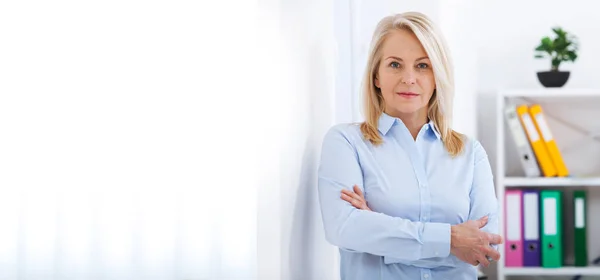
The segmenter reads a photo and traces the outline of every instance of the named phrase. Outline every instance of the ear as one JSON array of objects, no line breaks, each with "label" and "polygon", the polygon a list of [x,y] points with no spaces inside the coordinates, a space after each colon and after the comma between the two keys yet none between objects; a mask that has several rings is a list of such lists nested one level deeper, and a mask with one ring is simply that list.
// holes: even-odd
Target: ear
[{"label": "ear", "polygon": [[380,83],[378,77],[378,75],[375,75],[374,82],[374,83],[377,88],[381,88]]}]

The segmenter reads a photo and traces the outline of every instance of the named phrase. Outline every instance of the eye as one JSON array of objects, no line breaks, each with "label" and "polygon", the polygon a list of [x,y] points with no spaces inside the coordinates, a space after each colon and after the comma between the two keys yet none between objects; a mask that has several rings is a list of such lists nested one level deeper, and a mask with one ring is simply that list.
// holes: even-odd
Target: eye
[{"label": "eye", "polygon": [[419,63],[417,66],[417,68],[422,69],[428,69],[429,67],[430,66],[426,63]]},{"label": "eye", "polygon": [[391,62],[389,65],[390,67],[395,68],[400,68],[401,65],[397,62],[393,61],[395,62]]}]

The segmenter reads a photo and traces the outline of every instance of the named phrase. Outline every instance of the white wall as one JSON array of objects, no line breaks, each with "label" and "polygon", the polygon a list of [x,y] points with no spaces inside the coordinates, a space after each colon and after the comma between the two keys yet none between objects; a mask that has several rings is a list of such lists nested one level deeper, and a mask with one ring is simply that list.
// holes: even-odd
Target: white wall
[{"label": "white wall", "polygon": [[259,188],[258,234],[258,279],[319,279],[338,279],[337,250],[325,240],[317,196],[316,176],[322,139],[326,131],[334,122],[334,118],[350,120],[350,110],[342,102],[336,107],[334,85],[336,80],[334,34],[334,2],[319,0],[302,1],[290,0],[272,0],[263,2],[269,10],[263,12],[273,17],[264,20],[265,41],[262,54],[268,59],[263,61],[268,71],[263,74],[269,97],[266,101],[274,102],[274,107],[265,106],[264,133],[262,137],[271,144],[269,149],[261,153],[259,165],[263,165]]},{"label": "white wall", "polygon": [[475,17],[476,11],[472,6],[472,0],[455,0],[453,1],[439,1],[439,24],[444,36],[448,43],[454,64],[455,74],[455,90],[454,109],[453,128],[458,131],[472,137],[477,137],[477,121],[476,117],[477,109],[476,103],[477,85],[479,74],[477,70],[478,59],[476,45],[477,38],[476,33],[476,24]]},{"label": "white wall", "polygon": [[281,8],[286,33],[284,37],[289,43],[293,55],[294,75],[290,90],[295,97],[288,99],[287,121],[283,130],[285,134],[281,165],[285,169],[281,176],[281,185],[285,191],[281,192],[282,204],[281,214],[282,238],[282,274],[280,279],[333,279],[337,273],[335,262],[337,251],[325,240],[317,196],[316,178],[322,138],[326,130],[333,124],[335,111],[334,101],[333,10],[333,1],[312,0],[310,1],[285,1]]},{"label": "white wall", "polygon": [[256,222],[256,190],[253,178],[258,152],[269,143],[254,133],[263,126],[253,125],[265,120],[260,109],[268,107],[255,101],[264,95],[251,87],[256,69],[252,54],[254,3],[245,0],[227,1],[148,2],[135,1],[69,2],[64,1],[4,2],[0,5],[0,80],[0,256],[0,280],[24,279],[255,279]]}]

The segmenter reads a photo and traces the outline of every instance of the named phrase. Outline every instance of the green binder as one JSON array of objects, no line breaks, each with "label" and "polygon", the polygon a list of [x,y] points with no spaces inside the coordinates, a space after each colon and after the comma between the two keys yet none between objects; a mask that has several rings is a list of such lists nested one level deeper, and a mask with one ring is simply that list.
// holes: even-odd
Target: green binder
[{"label": "green binder", "polygon": [[587,236],[586,232],[587,228],[587,213],[586,206],[587,202],[586,197],[586,192],[582,190],[578,190],[573,192],[574,205],[574,230],[575,266],[588,266],[587,253]]},{"label": "green binder", "polygon": [[560,191],[552,190],[543,190],[540,192],[541,206],[541,211],[542,215],[541,220],[541,247],[542,267],[562,267],[563,254],[562,245],[562,194]]}]

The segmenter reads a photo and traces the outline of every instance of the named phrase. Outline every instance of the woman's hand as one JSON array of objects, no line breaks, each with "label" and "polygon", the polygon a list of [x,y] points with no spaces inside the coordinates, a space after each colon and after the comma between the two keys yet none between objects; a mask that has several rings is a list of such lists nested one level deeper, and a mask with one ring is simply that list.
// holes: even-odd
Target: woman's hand
[{"label": "woman's hand", "polygon": [[500,257],[500,253],[488,245],[493,244],[498,245],[503,244],[503,240],[501,236],[496,234],[487,233],[481,230],[488,222],[488,217],[486,216],[478,220],[470,220],[461,224],[451,226],[451,253],[465,262],[475,266],[480,264],[487,268],[490,264],[490,261],[498,261]]},{"label": "woman's hand", "polygon": [[354,192],[344,189],[342,191],[341,198],[346,201],[350,203],[351,203],[351,205],[359,209],[364,210],[372,211],[367,205],[367,203],[363,193],[357,185],[354,185],[353,188]]}]

